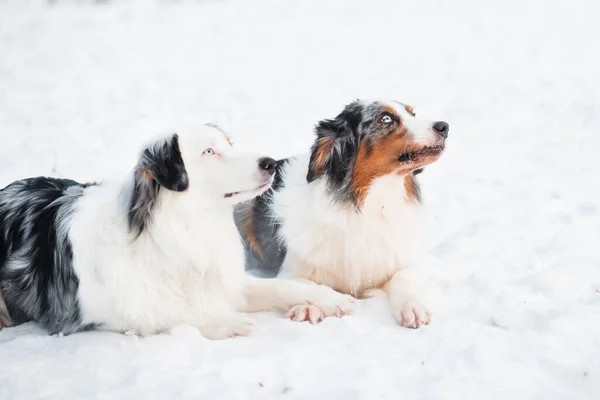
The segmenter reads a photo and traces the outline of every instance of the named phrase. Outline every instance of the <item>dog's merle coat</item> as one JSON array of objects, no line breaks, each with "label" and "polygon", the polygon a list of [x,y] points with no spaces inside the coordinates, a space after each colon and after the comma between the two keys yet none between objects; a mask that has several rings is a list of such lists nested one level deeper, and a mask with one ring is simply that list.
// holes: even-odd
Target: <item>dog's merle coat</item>
[{"label": "dog's merle coat", "polygon": [[140,235],[150,222],[152,211],[158,198],[159,191],[163,188],[173,191],[181,192],[187,189],[189,185],[189,179],[179,148],[178,135],[174,134],[169,140],[156,142],[144,150],[138,165],[134,172],[134,181],[128,209],[128,228],[135,233],[136,237]]},{"label": "dog's merle coat", "polygon": [[0,290],[5,299],[7,311],[14,323],[22,323],[31,320],[37,321],[52,333],[64,332],[68,333],[81,329],[81,319],[77,296],[78,279],[73,270],[71,245],[68,235],[68,226],[78,201],[89,184],[81,184],[71,180],[38,177],[14,182],[0,192]]},{"label": "dog's merle coat", "polygon": [[[52,334],[61,333],[68,334],[101,325],[102,321],[83,325],[78,297],[79,280],[73,268],[73,251],[69,233],[70,223],[77,211],[77,205],[89,187],[98,185],[94,183],[79,183],[72,180],[47,177],[35,177],[14,182],[0,191],[0,299],[4,298],[5,307],[0,304],[0,319],[7,325],[36,321]],[[161,190],[184,191],[188,186],[188,178],[179,149],[178,135],[174,134],[169,139],[156,141],[144,150],[133,175],[127,210],[129,231],[133,234],[132,240],[138,238],[151,222],[152,212]]]}]

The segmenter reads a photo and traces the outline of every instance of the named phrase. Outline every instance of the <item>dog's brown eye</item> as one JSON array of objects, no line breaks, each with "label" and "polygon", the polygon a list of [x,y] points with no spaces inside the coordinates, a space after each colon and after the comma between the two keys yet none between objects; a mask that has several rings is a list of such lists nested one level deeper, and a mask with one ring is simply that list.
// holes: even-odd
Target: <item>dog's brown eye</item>
[{"label": "dog's brown eye", "polygon": [[388,114],[384,114],[380,119],[380,122],[384,124],[389,124],[393,122],[393,120],[392,116]]}]

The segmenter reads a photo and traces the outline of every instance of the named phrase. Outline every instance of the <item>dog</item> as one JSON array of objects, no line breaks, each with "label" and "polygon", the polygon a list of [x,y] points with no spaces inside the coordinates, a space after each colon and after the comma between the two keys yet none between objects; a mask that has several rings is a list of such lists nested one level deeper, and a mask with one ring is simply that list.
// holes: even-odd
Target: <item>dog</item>
[{"label": "dog", "polygon": [[[338,291],[360,299],[380,295],[388,296],[397,322],[402,326],[417,328],[430,322],[431,314],[422,302],[422,282],[417,272],[419,245],[422,241],[421,194],[416,175],[443,154],[450,126],[444,121],[429,121],[417,119],[412,107],[396,101],[357,101],[348,105],[333,119],[322,120],[316,126],[316,139],[310,153],[278,161],[274,187],[251,203],[238,206],[235,211],[236,225],[244,238],[247,255],[247,269],[259,271],[262,275],[306,281],[329,286]],[[323,315],[316,305],[299,305],[290,313],[298,320],[321,320]]]},{"label": "dog", "polygon": [[70,334],[91,329],[101,329],[144,336],[168,331],[176,325],[187,324],[198,328],[201,334],[211,340],[250,334],[252,322],[247,313],[265,311],[285,313],[297,305],[312,304],[323,310],[326,316],[338,316],[352,311],[356,300],[323,285],[315,287],[290,280],[261,279],[247,274],[244,269],[244,248],[233,218],[233,205],[256,197],[272,186],[276,163],[273,159],[240,152],[233,148],[224,132],[214,125],[203,126],[161,137],[144,148],[135,168],[120,182],[82,184],[71,180],[41,177],[16,181],[0,191],[0,291],[5,303],[1,314],[4,326],[34,320],[53,334]]}]

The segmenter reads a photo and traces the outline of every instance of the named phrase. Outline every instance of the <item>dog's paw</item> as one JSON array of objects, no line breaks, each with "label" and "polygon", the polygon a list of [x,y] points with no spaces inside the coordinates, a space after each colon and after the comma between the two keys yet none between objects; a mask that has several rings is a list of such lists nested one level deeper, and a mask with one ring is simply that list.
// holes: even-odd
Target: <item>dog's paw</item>
[{"label": "dog's paw", "polygon": [[204,324],[200,329],[201,334],[208,339],[217,340],[236,337],[239,336],[248,336],[252,333],[253,327],[253,323],[251,319],[241,314],[240,315],[236,315],[226,318],[219,318],[219,322],[215,321],[214,325],[209,322]]},{"label": "dog's paw", "polygon": [[328,287],[323,287],[325,290],[325,295],[313,302],[312,304],[320,308],[326,317],[332,316],[341,317],[352,313],[358,304],[358,300],[352,296],[340,293]]},{"label": "dog's paw", "polygon": [[251,319],[245,318],[228,327],[228,337],[247,336],[251,334],[253,330],[254,324]]},{"label": "dog's paw", "polygon": [[422,325],[428,325],[432,319],[429,311],[424,306],[417,302],[413,301],[409,301],[395,310],[395,318],[399,325],[406,327],[415,329],[420,327]]},{"label": "dog's paw", "polygon": [[292,307],[286,316],[294,321],[301,322],[307,321],[312,324],[316,324],[322,321],[325,316],[321,310],[317,307],[313,305],[297,305]]},{"label": "dog's paw", "polygon": [[358,300],[351,296],[346,294],[342,294],[334,291],[330,298],[323,302],[314,304],[322,310],[326,317],[342,317],[345,315],[352,314],[358,303]]},{"label": "dog's paw", "polygon": [[311,298],[307,298],[307,304],[299,305],[292,308],[287,316],[296,321],[304,321],[308,320],[312,323],[317,323],[326,317],[340,317],[352,313],[357,305],[357,301],[354,297],[340,293],[326,286],[314,286],[317,291]]}]

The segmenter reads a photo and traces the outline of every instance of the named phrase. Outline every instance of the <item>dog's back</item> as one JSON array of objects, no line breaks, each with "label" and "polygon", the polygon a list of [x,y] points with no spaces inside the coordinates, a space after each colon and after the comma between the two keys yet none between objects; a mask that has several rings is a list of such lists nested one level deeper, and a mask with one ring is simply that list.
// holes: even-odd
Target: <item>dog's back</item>
[{"label": "dog's back", "polygon": [[72,262],[72,251],[67,235],[69,217],[75,203],[83,194],[84,190],[88,185],[65,179],[39,177],[16,181],[0,191],[0,274],[0,291],[6,305],[5,309],[14,323],[21,323],[31,320],[37,320],[52,332],[60,330],[66,326],[78,324],[79,310],[76,297],[78,280],[73,271]]}]

